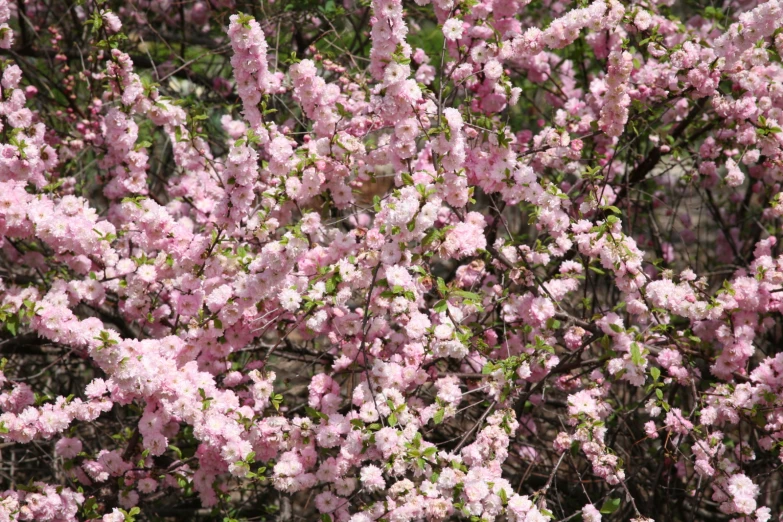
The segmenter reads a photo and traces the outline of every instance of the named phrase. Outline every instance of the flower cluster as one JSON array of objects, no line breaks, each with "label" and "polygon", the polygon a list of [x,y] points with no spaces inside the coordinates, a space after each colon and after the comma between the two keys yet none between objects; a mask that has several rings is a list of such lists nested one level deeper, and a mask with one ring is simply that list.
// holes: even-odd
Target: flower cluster
[{"label": "flower cluster", "polygon": [[778,228],[783,211],[783,6],[779,0],[696,11],[664,1],[579,3],[477,0],[263,3],[263,19],[236,12],[233,1],[197,1],[181,8],[140,0],[122,6],[0,1],[0,45],[12,57],[0,63],[0,476],[12,479],[0,495],[0,521],[123,521],[160,516],[326,520],[333,522],[408,521],[687,520],[700,518],[769,522],[776,507],[783,439],[783,332],[783,259]]},{"label": "flower cluster", "polygon": [[256,20],[246,15],[232,15],[228,31],[234,53],[231,58],[231,64],[233,69],[237,87],[237,91],[243,103],[245,117],[252,129],[256,131],[262,140],[267,136],[264,130],[264,115],[259,105],[262,100],[263,95],[273,93],[280,89],[280,78],[269,71],[267,57],[268,47],[262,29]]}]

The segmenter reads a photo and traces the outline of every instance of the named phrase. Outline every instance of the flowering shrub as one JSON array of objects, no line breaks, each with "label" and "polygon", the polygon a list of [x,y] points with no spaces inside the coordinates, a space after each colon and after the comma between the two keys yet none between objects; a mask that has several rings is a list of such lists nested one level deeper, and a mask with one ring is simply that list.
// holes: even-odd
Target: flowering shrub
[{"label": "flowering shrub", "polygon": [[780,508],[783,435],[783,257],[778,243],[783,207],[783,3],[638,1],[444,0],[134,1],[0,0],[0,323],[0,521],[151,520],[493,521],[712,520],[767,522]]}]

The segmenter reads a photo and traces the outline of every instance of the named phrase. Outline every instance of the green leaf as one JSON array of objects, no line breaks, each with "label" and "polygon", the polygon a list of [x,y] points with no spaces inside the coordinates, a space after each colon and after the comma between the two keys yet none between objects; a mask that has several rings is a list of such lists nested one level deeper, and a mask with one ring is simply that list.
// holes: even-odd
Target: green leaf
[{"label": "green leaf", "polygon": [[12,315],[14,316],[9,317],[6,323],[6,329],[10,332],[12,336],[16,336],[18,331],[19,319],[17,315]]},{"label": "green leaf", "polygon": [[645,363],[645,359],[642,356],[641,351],[639,345],[634,341],[631,345],[631,355],[632,361],[636,366],[641,366]]},{"label": "green leaf", "polygon": [[607,499],[599,510],[601,514],[611,514],[619,509],[621,503],[621,499]]},{"label": "green leaf", "polygon": [[433,420],[436,425],[442,423],[444,418],[445,412],[445,408],[440,408],[442,409],[437,410],[433,417]]},{"label": "green leaf", "polygon": [[168,448],[175,452],[177,454],[177,458],[180,459],[182,459],[182,452],[177,446],[173,445],[169,445]]},{"label": "green leaf", "polygon": [[305,411],[308,416],[309,417],[314,420],[318,420],[326,416],[320,412],[309,406],[305,406]]},{"label": "green leaf", "polygon": [[460,297],[477,301],[481,301],[482,299],[481,295],[476,293],[462,290],[455,290],[451,293]]},{"label": "green leaf", "polygon": [[658,381],[660,377],[661,373],[660,369],[656,367],[651,367],[650,372],[652,377],[654,381]]},{"label": "green leaf", "polygon": [[438,290],[442,295],[446,295],[448,292],[447,293],[447,288],[444,280],[440,277],[438,277],[437,282],[437,286]]}]

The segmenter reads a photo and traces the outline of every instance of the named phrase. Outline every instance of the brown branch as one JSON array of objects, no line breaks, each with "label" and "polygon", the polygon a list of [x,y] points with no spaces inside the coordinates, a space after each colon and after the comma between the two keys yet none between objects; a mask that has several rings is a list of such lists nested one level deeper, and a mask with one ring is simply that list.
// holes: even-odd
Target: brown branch
[{"label": "brown branch", "polygon": [[40,338],[35,332],[31,332],[13,337],[0,342],[0,354],[9,355],[50,355],[55,352],[44,351],[41,347],[50,343],[48,339]]},{"label": "brown branch", "polygon": [[[627,195],[627,191],[632,187],[644,180],[647,175],[654,169],[663,156],[661,146],[656,146],[650,151],[646,157],[629,175],[627,183],[623,184],[617,194],[615,205],[619,205]],[[681,138],[684,133],[690,125],[699,115],[706,105],[708,98],[705,97],[698,100],[687,115],[672,132],[671,136],[675,141]]]}]

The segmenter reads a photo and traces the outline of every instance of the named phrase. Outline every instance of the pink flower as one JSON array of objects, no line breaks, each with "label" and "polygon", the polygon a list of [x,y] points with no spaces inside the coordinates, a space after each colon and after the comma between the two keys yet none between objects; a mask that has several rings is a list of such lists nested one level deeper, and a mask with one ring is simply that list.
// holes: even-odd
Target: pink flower
[{"label": "pink flower", "polygon": [[736,187],[740,185],[744,182],[745,177],[739,167],[733,159],[727,159],[726,163],[727,173],[725,178],[726,184],[730,187]]},{"label": "pink flower", "polygon": [[478,249],[482,249],[486,248],[486,239],[483,232],[484,223],[482,217],[479,221],[475,221],[471,223],[460,222],[454,228],[447,233],[446,238],[443,244],[443,248],[448,256],[463,257],[474,255]]},{"label": "pink flower", "polygon": [[397,286],[407,290],[413,288],[413,279],[405,267],[397,265],[386,268],[386,278],[391,288]]},{"label": "pink flower", "polygon": [[137,486],[138,491],[142,493],[147,494],[154,492],[158,486],[158,482],[151,478],[143,478],[138,481]]},{"label": "pink flower", "polygon": [[678,408],[672,408],[666,416],[665,423],[668,429],[676,433],[687,434],[693,429],[693,424],[685,418],[684,418],[680,409]]},{"label": "pink flower", "polygon": [[752,513],[756,508],[756,503],[755,498],[759,493],[759,487],[749,478],[744,474],[740,473],[731,476],[728,481],[728,491],[732,498],[736,512],[748,515]]},{"label": "pink flower", "polygon": [[82,442],[76,438],[69,438],[66,437],[59,439],[55,446],[55,450],[58,455],[64,458],[71,459],[77,456],[82,450]]},{"label": "pink flower", "polygon": [[363,467],[360,474],[360,478],[363,486],[367,491],[375,491],[384,489],[386,485],[383,475],[382,470],[376,466],[368,465]]},{"label": "pink flower", "polygon": [[116,33],[120,31],[122,24],[118,16],[110,11],[102,11],[101,16],[106,28],[109,33]]},{"label": "pink flower", "polygon": [[652,22],[652,18],[649,12],[641,8],[637,13],[634,18],[634,25],[641,31],[645,31],[651,26]]},{"label": "pink flower", "polygon": [[602,518],[601,514],[595,506],[591,504],[582,507],[582,517],[585,522],[601,522]]}]

